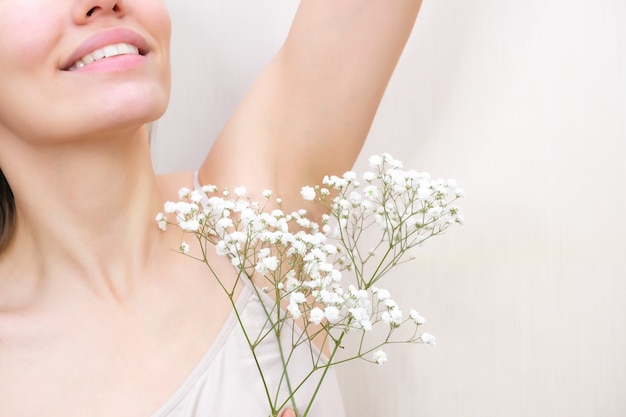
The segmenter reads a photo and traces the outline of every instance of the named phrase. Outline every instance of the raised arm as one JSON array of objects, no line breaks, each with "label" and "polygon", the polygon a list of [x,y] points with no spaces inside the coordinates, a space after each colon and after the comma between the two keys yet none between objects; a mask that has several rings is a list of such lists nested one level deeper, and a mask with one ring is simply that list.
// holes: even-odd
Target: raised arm
[{"label": "raised arm", "polygon": [[352,166],[368,133],[377,108],[417,16],[421,0],[302,0],[287,38],[283,46],[254,84],[222,131],[200,170],[200,180],[223,186],[246,185],[250,191],[257,193],[268,187],[287,201],[293,201],[301,186],[319,183],[324,174],[341,174]]}]

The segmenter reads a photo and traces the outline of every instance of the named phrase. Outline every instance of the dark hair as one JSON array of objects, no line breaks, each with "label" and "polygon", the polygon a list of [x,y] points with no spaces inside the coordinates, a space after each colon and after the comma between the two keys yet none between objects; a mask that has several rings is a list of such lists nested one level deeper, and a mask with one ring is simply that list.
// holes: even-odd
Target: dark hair
[{"label": "dark hair", "polygon": [[8,245],[13,235],[15,227],[15,223],[16,211],[13,193],[1,169],[0,170],[0,252],[2,252]]}]

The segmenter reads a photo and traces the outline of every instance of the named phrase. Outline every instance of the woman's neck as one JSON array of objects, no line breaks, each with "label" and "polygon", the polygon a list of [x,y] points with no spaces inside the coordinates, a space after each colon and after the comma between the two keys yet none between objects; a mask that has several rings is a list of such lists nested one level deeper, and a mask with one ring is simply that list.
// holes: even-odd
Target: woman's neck
[{"label": "woman's neck", "polygon": [[15,195],[17,210],[17,228],[12,242],[0,258],[0,272],[6,276],[14,275],[7,271],[19,272],[21,277],[28,276],[42,282],[54,282],[60,277],[66,281],[74,276],[99,292],[124,292],[131,284],[133,277],[139,276],[164,240],[153,219],[163,203],[151,165],[148,141],[143,128],[128,137],[103,140],[78,142],[28,149],[3,168]]}]

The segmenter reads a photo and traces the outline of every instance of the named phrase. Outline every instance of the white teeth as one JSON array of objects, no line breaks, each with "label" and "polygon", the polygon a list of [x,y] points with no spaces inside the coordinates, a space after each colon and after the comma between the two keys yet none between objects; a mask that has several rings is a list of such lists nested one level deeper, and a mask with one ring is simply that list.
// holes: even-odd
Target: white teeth
[{"label": "white teeth", "polygon": [[130,44],[121,43],[119,44],[109,45],[88,54],[73,64],[68,70],[72,71],[83,67],[101,59],[121,55],[126,55],[131,54],[136,55],[140,54],[138,48]]}]

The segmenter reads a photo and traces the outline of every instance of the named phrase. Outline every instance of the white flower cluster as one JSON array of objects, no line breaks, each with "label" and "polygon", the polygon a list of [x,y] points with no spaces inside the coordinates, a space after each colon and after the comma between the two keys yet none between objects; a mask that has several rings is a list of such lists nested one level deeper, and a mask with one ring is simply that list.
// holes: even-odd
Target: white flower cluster
[{"label": "white flower cluster", "polygon": [[[323,187],[303,187],[302,196],[308,200],[316,199],[325,204],[330,213],[324,220],[322,229],[326,235],[334,237],[350,259],[343,266],[347,269],[356,269],[360,287],[369,288],[417,246],[429,238],[439,234],[455,223],[463,224],[463,216],[454,202],[463,196],[464,192],[453,179],[432,178],[428,173],[414,170],[402,170],[403,163],[388,154],[372,156],[369,160],[372,170],[362,174],[360,178],[353,172],[347,172],[342,177],[328,176],[323,179]],[[365,251],[361,249],[363,232],[374,225],[378,227],[380,238],[376,246]],[[377,263],[371,274],[358,269],[378,258],[384,267]],[[379,252],[384,254],[381,259],[375,256]]]},{"label": "white flower cluster", "polygon": [[[207,242],[213,244],[218,255],[229,257],[241,276],[249,278],[276,300],[276,306],[267,310],[269,323],[275,327],[287,319],[297,319],[304,330],[304,339],[296,343],[310,342],[310,338],[322,331],[335,342],[337,349],[344,334],[351,331],[370,332],[375,325],[387,327],[387,337],[380,343],[357,346],[354,356],[382,364],[388,357],[379,347],[391,342],[394,330],[406,324],[414,326],[413,335],[402,341],[435,344],[435,338],[426,332],[417,337],[417,328],[426,321],[415,309],[405,315],[387,290],[374,285],[403,259],[411,249],[455,223],[462,223],[463,217],[453,202],[464,194],[453,180],[432,179],[427,173],[402,169],[402,163],[387,154],[370,158],[371,171],[359,177],[353,172],[347,172],[342,177],[326,176],[321,186],[302,188],[301,193],[305,200],[317,200],[327,208],[321,226],[307,218],[304,210],[286,213],[281,210],[280,199],[272,200],[271,190],[263,191],[264,202],[249,201],[245,187],[238,187],[231,192],[210,185],[198,190],[180,189],[180,202],[168,202],[156,219],[160,228],[166,231],[168,224],[175,224],[185,233],[193,233],[205,249]],[[374,247],[363,248],[363,233],[378,230],[378,239]],[[180,252],[190,255],[190,245],[182,241]],[[207,256],[199,258],[208,263]],[[233,289],[226,289],[231,297]],[[271,205],[278,208],[266,210]]]}]

